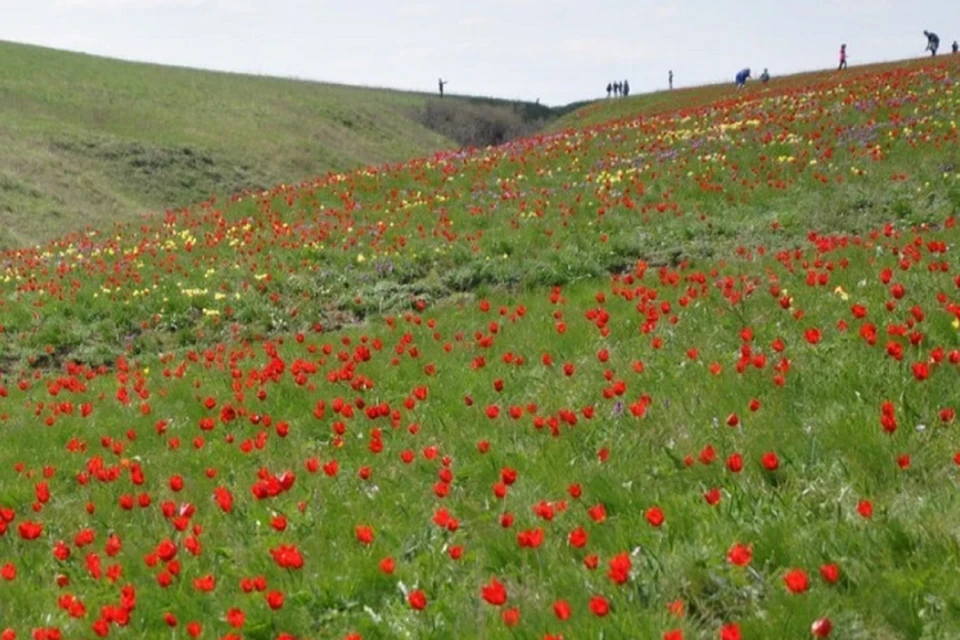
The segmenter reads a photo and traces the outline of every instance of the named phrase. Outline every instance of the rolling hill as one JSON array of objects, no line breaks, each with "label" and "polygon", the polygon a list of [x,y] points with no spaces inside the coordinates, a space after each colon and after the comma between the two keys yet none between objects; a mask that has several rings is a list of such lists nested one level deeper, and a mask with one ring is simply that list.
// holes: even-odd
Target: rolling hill
[{"label": "rolling hill", "polygon": [[[648,116],[664,112],[686,109],[696,110],[717,101],[733,98],[735,93],[732,80],[727,82],[637,94],[627,98],[597,100],[568,106],[544,128],[548,131],[560,131],[571,128],[582,128],[618,120],[635,118],[639,113]],[[926,58],[887,61],[855,66],[840,74],[834,70],[814,70],[774,77],[765,85],[756,80],[750,80],[744,91],[744,95],[751,95],[769,93],[775,94],[791,88],[803,88],[820,84],[832,84],[863,73],[888,74],[907,68],[919,68],[930,61]]]},{"label": "rolling hill", "polygon": [[[128,219],[142,212],[189,205],[217,193],[223,196],[364,165],[393,162],[461,145],[454,139],[431,129],[423,116],[432,95],[196,70],[122,61],[0,41],[0,209],[4,222],[0,235],[0,247],[22,246],[88,225],[101,226]],[[484,110],[519,111],[520,120],[534,121],[551,117],[550,108],[484,98],[451,97],[443,103],[472,109],[473,116]]]},{"label": "rolling hill", "polygon": [[960,378],[959,57],[794,78],[740,92],[720,87],[587,105],[575,118],[581,123],[482,149],[466,149],[319,176],[0,253],[0,640],[65,638],[289,640],[416,638],[498,640],[575,638],[928,640],[956,637],[960,618],[960,553],[958,382]]}]

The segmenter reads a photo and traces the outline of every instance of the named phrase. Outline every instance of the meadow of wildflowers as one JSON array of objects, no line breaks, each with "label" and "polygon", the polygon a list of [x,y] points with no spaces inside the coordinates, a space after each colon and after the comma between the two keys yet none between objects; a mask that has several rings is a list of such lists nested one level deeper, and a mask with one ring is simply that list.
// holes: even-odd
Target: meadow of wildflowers
[{"label": "meadow of wildflowers", "polygon": [[237,196],[0,255],[0,430],[0,638],[723,638],[950,638],[960,629],[957,485],[960,468],[960,271],[957,260],[960,160],[957,125],[960,67],[948,59],[797,80],[546,134],[492,149],[469,149]]}]

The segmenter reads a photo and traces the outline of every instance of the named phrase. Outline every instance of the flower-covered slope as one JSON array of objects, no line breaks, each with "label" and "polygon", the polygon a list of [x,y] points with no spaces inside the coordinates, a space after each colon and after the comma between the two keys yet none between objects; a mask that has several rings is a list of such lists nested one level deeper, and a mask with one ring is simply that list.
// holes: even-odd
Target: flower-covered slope
[{"label": "flower-covered slope", "polygon": [[283,187],[3,255],[0,506],[0,638],[464,638],[629,637],[652,638],[946,638],[959,626],[955,498],[960,445],[956,430],[960,371],[960,274],[958,270],[957,65],[949,60],[742,94],[704,105],[526,140],[501,148],[460,152]]}]

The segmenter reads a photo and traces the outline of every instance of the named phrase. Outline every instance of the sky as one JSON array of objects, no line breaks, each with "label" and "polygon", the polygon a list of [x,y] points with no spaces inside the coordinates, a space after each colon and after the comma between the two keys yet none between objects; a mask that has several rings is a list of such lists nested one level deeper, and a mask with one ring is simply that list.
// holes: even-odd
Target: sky
[{"label": "sky", "polygon": [[834,66],[840,43],[847,42],[850,65],[923,55],[925,28],[940,34],[943,52],[960,36],[960,3],[943,0],[585,0],[157,0],[0,0],[0,40],[10,40],[139,61],[360,85],[436,91],[438,76],[448,80],[447,92],[528,100],[556,105],[603,96],[608,81],[629,79],[633,94],[666,88],[668,70],[674,70],[676,87],[731,80],[738,69],[751,66],[756,76],[766,66],[773,75]]}]

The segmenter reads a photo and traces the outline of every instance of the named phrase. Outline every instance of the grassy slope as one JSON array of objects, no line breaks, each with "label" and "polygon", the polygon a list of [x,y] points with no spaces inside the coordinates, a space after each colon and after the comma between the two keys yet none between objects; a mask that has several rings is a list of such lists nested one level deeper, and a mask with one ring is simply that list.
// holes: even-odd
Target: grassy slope
[{"label": "grassy slope", "polygon": [[[190,253],[176,253],[171,268],[179,280],[160,282],[149,301],[164,318],[162,330],[147,331],[139,348],[152,352],[199,342],[195,330],[206,323],[198,314],[206,300],[186,300],[180,290],[209,288],[197,269],[223,260],[222,244],[250,243],[258,250],[237,257],[242,268],[221,273],[232,297],[251,286],[248,273],[267,270],[259,251],[266,251],[295,273],[279,285],[285,305],[299,305],[297,295],[313,295],[305,309],[324,320],[357,320],[421,296],[433,300],[486,286],[561,284],[623,268],[642,258],[658,263],[723,255],[737,246],[756,242],[788,247],[815,228],[858,233],[890,219],[921,221],[960,201],[953,171],[960,163],[955,146],[947,144],[926,154],[915,153],[903,138],[885,139],[882,129],[869,124],[898,112],[872,98],[897,99],[904,86],[934,87],[932,78],[954,64],[946,59],[936,68],[908,67],[889,77],[870,70],[848,75],[844,86],[809,84],[804,76],[770,94],[727,94],[696,119],[682,112],[619,122],[429,164],[416,162],[376,173],[360,172],[302,188],[278,188],[265,198],[251,198],[225,207],[197,207],[173,218],[176,224],[124,229],[113,241],[102,235],[85,239],[74,271],[97,274],[63,302],[50,298],[33,321],[25,310],[6,320],[8,330],[25,332],[19,341],[4,345],[4,357],[17,360],[41,354],[45,348],[89,362],[102,362],[118,345],[118,337],[141,332],[138,314],[102,306],[109,300],[129,305],[99,261],[139,245],[138,251],[166,251],[191,245]],[[287,326],[265,310],[262,296],[243,296],[232,306],[249,336]],[[933,178],[924,198],[916,198],[911,183],[890,180],[892,172]],[[950,129],[939,104],[924,102],[925,126]],[[106,286],[104,301],[75,307],[69,299],[97,293],[97,282]],[[864,141],[885,143],[880,171],[874,170],[873,150]],[[230,336],[225,325],[203,328],[206,338]],[[29,269],[14,271],[17,281],[28,275],[42,279],[48,274]],[[809,113],[810,96],[824,106],[824,112]],[[727,130],[731,122],[755,121],[758,125]],[[866,108],[843,104],[857,95]],[[75,332],[74,321],[83,320],[84,333]],[[830,162],[822,157],[828,147],[835,147]],[[50,248],[58,256],[68,244]],[[813,127],[828,127],[826,138]],[[259,221],[245,231],[247,218]]]},{"label": "grassy slope", "polygon": [[0,42],[0,203],[5,222],[0,232],[0,247],[23,246],[87,224],[102,226],[143,212],[193,204],[215,192],[226,195],[245,188],[264,187],[367,164],[397,161],[457,145],[417,123],[428,95],[193,70],[126,62],[30,46]]},{"label": "grassy slope", "polygon": [[[732,96],[734,92],[733,81],[729,82],[635,95],[624,99],[620,98],[594,101],[563,114],[546,128],[550,131],[561,131],[568,128],[583,128],[620,119],[629,119],[641,114],[648,116],[672,110],[693,109]],[[751,80],[744,91],[744,95],[775,93],[793,87],[834,82],[845,76],[832,70],[818,70],[784,76],[774,76],[766,86],[755,79]],[[918,67],[929,61],[925,58],[861,65],[849,68],[845,73],[847,78],[866,73],[884,73],[899,69]]]},{"label": "grassy slope", "polygon": [[[138,599],[127,628],[109,636],[150,639],[168,635],[166,616],[204,624],[203,638],[225,637],[231,608],[244,611],[243,637],[363,638],[657,638],[681,628],[686,639],[741,638],[721,626],[738,622],[746,639],[809,637],[813,620],[829,616],[836,638],[883,640],[953,638],[960,627],[957,472],[956,394],[960,348],[957,253],[959,194],[956,61],[944,60],[885,76],[852,73],[843,87],[791,85],[765,96],[716,102],[697,119],[671,113],[381,172],[370,171],[219,207],[201,206],[146,229],[134,226],[2,256],[0,315],[5,356],[24,356],[0,393],[0,504],[17,512],[0,544],[2,567],[3,622],[25,637],[41,623],[82,638],[125,583],[135,586]],[[50,353],[94,360],[96,345],[118,366],[102,373],[64,368],[34,378],[27,365],[50,365]],[[261,575],[287,599],[279,611],[241,588],[243,579]],[[288,470],[297,476],[289,491],[257,501],[250,488]],[[301,569],[280,569],[269,551],[295,544],[305,560]],[[504,608],[483,603],[480,588],[495,577],[507,586]],[[159,543],[168,538],[180,544],[176,565],[154,562]],[[74,620],[56,604],[68,593],[84,602],[88,617]],[[809,574],[809,589],[791,595],[783,578],[795,567]],[[737,541],[753,549],[749,567],[733,566],[727,553]],[[90,553],[124,573],[117,583],[98,577]],[[426,592],[426,611],[413,611],[405,597],[412,588]],[[58,539],[71,545],[71,559],[56,561],[50,551]],[[588,603],[597,595],[610,601],[608,616],[594,615]],[[520,532],[540,529],[543,543],[524,549]],[[336,332],[333,322],[351,313],[366,321]],[[232,492],[232,510],[210,499],[217,487]],[[886,400],[897,428],[892,434],[880,427]],[[152,505],[125,509],[122,500],[148,494]],[[123,542],[115,557],[101,551],[112,533]],[[836,584],[820,576],[828,562],[840,566]],[[516,628],[501,621],[503,608],[520,611]],[[23,539],[30,521],[44,525],[37,540]],[[187,549],[188,526],[195,525],[201,548]],[[457,519],[458,527],[437,525],[441,508]],[[90,528],[96,543],[82,548],[76,533]],[[373,527],[372,545],[357,539],[362,524]],[[561,599],[573,608],[567,621],[554,614]],[[115,359],[124,350],[138,361],[127,367]],[[205,575],[216,580],[212,591],[195,586]],[[396,561],[394,574],[379,569],[386,556]],[[136,464],[145,472],[144,484],[131,483]],[[71,582],[58,590],[51,577],[60,573]]]}]

